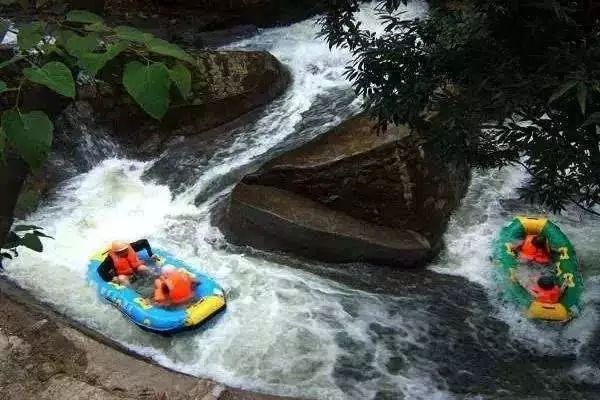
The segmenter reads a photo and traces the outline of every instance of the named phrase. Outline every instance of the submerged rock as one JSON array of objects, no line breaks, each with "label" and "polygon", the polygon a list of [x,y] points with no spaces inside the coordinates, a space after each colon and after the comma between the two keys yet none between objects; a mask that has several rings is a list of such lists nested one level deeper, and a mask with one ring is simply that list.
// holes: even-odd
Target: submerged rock
[{"label": "submerged rock", "polygon": [[287,251],[307,257],[336,262],[364,261],[409,267],[423,265],[436,255],[441,247],[443,234],[452,211],[457,207],[467,188],[470,175],[467,165],[442,162],[424,149],[418,136],[404,127],[389,126],[385,133],[377,133],[373,122],[362,115],[349,120],[309,143],[272,160],[255,173],[246,176],[233,190],[222,227],[229,240],[236,244],[246,244],[263,249]]}]

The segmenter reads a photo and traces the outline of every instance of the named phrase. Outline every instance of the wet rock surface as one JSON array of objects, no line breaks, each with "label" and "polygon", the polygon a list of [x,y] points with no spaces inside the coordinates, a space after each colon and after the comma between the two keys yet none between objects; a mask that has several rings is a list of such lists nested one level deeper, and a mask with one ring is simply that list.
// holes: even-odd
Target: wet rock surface
[{"label": "wet rock surface", "polygon": [[[83,334],[69,326],[61,319],[39,311],[30,301],[24,292],[15,292],[3,283],[0,292],[0,367],[0,397],[4,400],[86,400],[90,399],[99,400],[135,399],[144,400],[235,400],[284,400],[282,397],[263,395],[226,387],[213,381],[179,374],[132,357]],[[18,303],[13,296],[20,296]]]},{"label": "wet rock surface", "polygon": [[[156,157],[157,146],[152,143],[158,141],[162,144],[176,136],[194,136],[231,122],[265,105],[281,94],[287,88],[291,79],[290,74],[280,62],[268,52],[214,51],[192,52],[198,61],[198,67],[193,69],[192,78],[193,97],[189,102],[175,101],[162,121],[154,121],[143,112],[124,91],[121,85],[112,78],[110,68],[103,72],[103,77],[110,85],[93,85],[84,98],[91,103],[98,118],[112,128],[119,142],[132,151]],[[113,69],[120,70],[120,65],[114,65]]]},{"label": "wet rock surface", "polygon": [[258,172],[245,176],[232,193],[223,228],[230,240],[236,244],[248,244],[263,249],[288,251],[312,258],[337,262],[364,261],[410,267],[424,264],[437,254],[450,215],[466,192],[470,175],[468,166],[441,162],[422,148],[418,136],[403,127],[389,127],[385,133],[376,132],[373,121],[359,115],[347,121],[320,137],[267,163]]},{"label": "wet rock surface", "polygon": [[175,103],[162,121],[155,121],[144,113],[125,92],[120,83],[115,81],[110,68],[105,73],[102,80],[82,85],[78,89],[77,101],[71,104],[54,100],[58,96],[51,92],[34,87],[24,92],[24,109],[42,109],[55,117],[53,150],[44,166],[29,176],[17,202],[16,217],[22,217],[34,210],[42,199],[52,192],[58,183],[87,171],[107,157],[120,156],[145,159],[156,157],[169,147],[180,149],[167,153],[146,176],[172,184],[181,180],[171,176],[173,164],[179,164],[180,154],[183,150],[195,152],[202,150],[206,155],[221,140],[232,135],[238,127],[255,119],[262,108],[285,91],[291,80],[290,72],[273,56],[266,52],[248,52],[236,51],[208,52],[194,52],[200,63],[194,73],[193,88],[195,97],[187,103]]}]

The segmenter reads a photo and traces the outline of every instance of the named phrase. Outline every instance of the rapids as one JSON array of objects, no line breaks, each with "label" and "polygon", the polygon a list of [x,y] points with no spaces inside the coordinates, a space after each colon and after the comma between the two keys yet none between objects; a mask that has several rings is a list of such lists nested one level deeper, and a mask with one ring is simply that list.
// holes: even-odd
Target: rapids
[{"label": "rapids", "polygon": [[[518,168],[475,173],[468,195],[452,219],[446,237],[447,248],[428,270],[407,272],[356,264],[336,267],[229,246],[210,222],[210,210],[230,191],[234,176],[286,149],[314,137],[358,110],[359,104],[343,74],[349,53],[330,49],[315,36],[318,30],[314,19],[286,27],[270,29],[229,47],[269,50],[291,70],[295,81],[285,95],[267,108],[259,120],[249,126],[202,164],[194,182],[178,193],[172,193],[166,185],[144,179],[144,174],[154,163],[115,158],[99,160],[93,169],[62,184],[56,194],[24,222],[42,226],[55,240],[45,240],[43,254],[23,250],[20,257],[8,264],[5,275],[56,309],[172,369],[217,380],[226,384],[270,393],[318,399],[403,399],[524,398],[593,398],[600,389],[600,265],[600,220],[572,209],[556,219],[574,243],[583,264],[587,290],[584,315],[563,329],[533,323],[521,318],[514,308],[500,302],[488,257],[493,236],[507,219],[523,209],[516,200],[516,188],[526,177]],[[166,339],[140,330],[125,319],[118,310],[100,301],[85,279],[86,260],[99,246],[117,237],[132,240],[145,236],[154,245],[169,250],[216,279],[228,291],[228,310],[205,328]],[[362,10],[363,24],[376,30],[381,28],[372,9]],[[407,16],[423,14],[423,6],[411,5]]]}]

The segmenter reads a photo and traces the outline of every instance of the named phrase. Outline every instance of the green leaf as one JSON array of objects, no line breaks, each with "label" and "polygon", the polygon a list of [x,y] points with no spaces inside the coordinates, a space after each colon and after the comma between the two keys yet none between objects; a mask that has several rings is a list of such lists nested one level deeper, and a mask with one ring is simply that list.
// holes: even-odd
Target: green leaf
[{"label": "green leaf", "polygon": [[16,3],[17,3],[18,0],[0,0],[0,5],[12,5]]},{"label": "green leaf", "polygon": [[35,225],[28,225],[21,224],[13,226],[11,230],[15,232],[21,232],[26,231],[44,229],[40,227]]},{"label": "green leaf", "polygon": [[85,36],[82,36],[74,34],[69,37],[64,45],[64,46],[68,53],[76,57],[82,56],[87,53],[90,53],[97,49],[100,43],[100,38],[98,34],[94,33],[91,33]]},{"label": "green leaf", "polygon": [[194,63],[194,60],[191,56],[178,46],[158,38],[154,38],[145,44],[148,50],[149,51],[158,54],[168,56],[184,61],[191,63]]},{"label": "green leaf", "polygon": [[91,32],[108,32],[111,30],[102,22],[98,22],[91,24],[84,27],[85,30]]},{"label": "green leaf", "polygon": [[42,252],[43,250],[43,246],[38,236],[32,233],[26,233],[21,240],[21,245],[22,245],[28,248],[37,252]]},{"label": "green leaf", "polygon": [[154,63],[147,65],[134,61],[126,64],[123,75],[123,84],[127,91],[142,108],[147,113],[155,119],[160,119],[166,114],[169,104],[169,91],[171,83],[169,76],[169,69],[162,63]]},{"label": "green leaf", "polygon": [[34,47],[42,40],[44,32],[45,27],[45,23],[39,22],[32,22],[34,23],[27,24],[20,27],[18,32],[17,41],[19,48],[23,51],[29,50]]},{"label": "green leaf", "polygon": [[132,42],[144,44],[150,41],[155,37],[151,34],[145,33],[135,28],[127,26],[118,26],[113,30],[118,38]]},{"label": "green leaf", "polygon": [[188,68],[181,63],[177,63],[173,68],[169,70],[169,74],[170,78],[177,87],[183,98],[186,99],[190,96],[191,92],[191,74]]},{"label": "green leaf", "polygon": [[69,40],[71,38],[78,35],[72,31],[67,29],[60,29],[62,30],[58,30],[53,33],[55,40],[55,44],[62,47],[66,48]]},{"label": "green leaf", "polygon": [[86,53],[78,56],[78,65],[94,76],[111,60],[122,52],[127,49],[128,45],[123,42],[119,42],[119,43],[108,45],[107,51],[103,53]]},{"label": "green leaf", "polygon": [[20,156],[33,168],[39,167],[45,159],[51,148],[52,138],[53,124],[45,113],[41,111],[34,111],[22,114],[14,110],[6,111],[2,114],[1,125],[9,142]]},{"label": "green leaf", "polygon": [[587,87],[585,83],[581,82],[580,82],[577,87],[577,97],[582,115],[585,115],[587,98]]},{"label": "green leaf", "polygon": [[572,80],[567,82],[563,84],[553,93],[548,102],[551,103],[563,96],[563,95],[577,84],[577,81]]},{"label": "green leaf", "polygon": [[103,19],[99,16],[91,12],[84,10],[72,10],[66,14],[66,21],[87,24],[102,23]]},{"label": "green leaf", "polygon": [[74,98],[75,96],[75,83],[71,72],[67,66],[60,62],[52,61],[54,62],[49,62],[40,68],[35,67],[31,68],[25,68],[23,72],[26,77],[31,81],[45,86],[51,89],[57,93],[67,97]]},{"label": "green leaf", "polygon": [[38,230],[36,230],[32,233],[35,235],[39,237],[44,237],[53,239],[55,238],[42,232]]},{"label": "green leaf", "polygon": [[0,93],[1,93],[5,92],[8,88],[5,82],[0,80]]},{"label": "green leaf", "polygon": [[18,246],[20,243],[21,238],[14,232],[10,231],[5,239],[5,243],[1,245],[4,248],[9,249]]}]

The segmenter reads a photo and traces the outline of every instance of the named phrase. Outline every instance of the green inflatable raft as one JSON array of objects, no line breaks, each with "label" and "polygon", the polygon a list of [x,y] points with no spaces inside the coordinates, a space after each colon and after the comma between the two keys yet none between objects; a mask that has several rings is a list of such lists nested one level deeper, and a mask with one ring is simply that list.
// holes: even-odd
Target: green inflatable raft
[{"label": "green inflatable raft", "polygon": [[[576,316],[580,311],[580,303],[583,290],[583,282],[579,270],[578,262],[574,247],[567,237],[558,227],[546,218],[524,217],[516,217],[501,230],[494,246],[494,257],[498,270],[498,276],[507,298],[517,303],[529,318],[535,319],[561,321],[567,321]],[[558,284],[566,283],[566,288],[558,303],[551,304],[536,302],[532,296],[519,282],[516,276],[517,270],[521,265],[513,249],[515,244],[524,239],[526,235],[536,235],[537,233],[545,236],[553,252],[552,262],[550,267]]]}]

